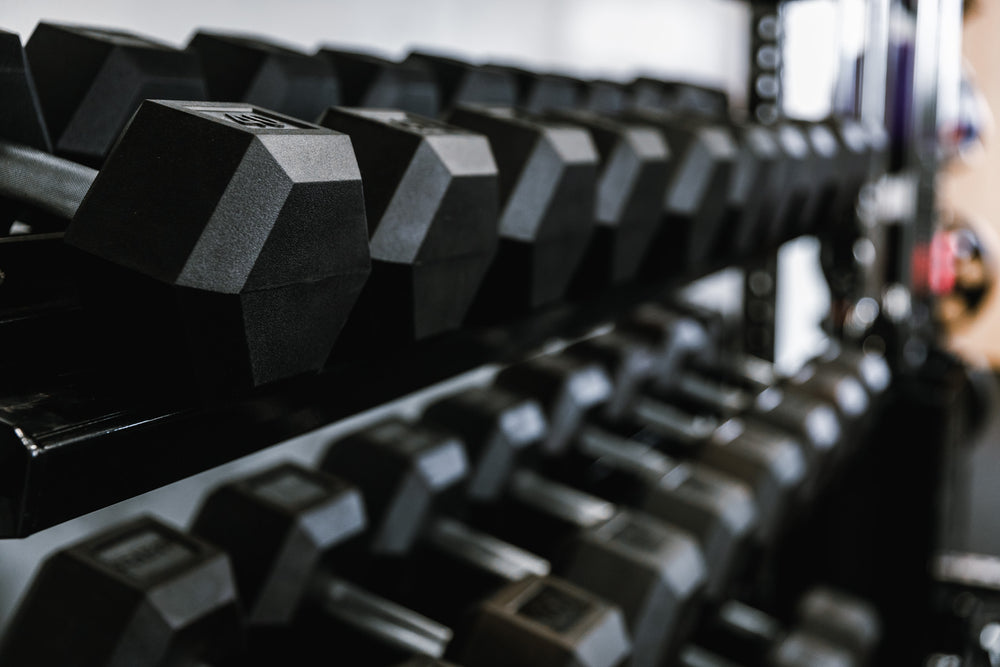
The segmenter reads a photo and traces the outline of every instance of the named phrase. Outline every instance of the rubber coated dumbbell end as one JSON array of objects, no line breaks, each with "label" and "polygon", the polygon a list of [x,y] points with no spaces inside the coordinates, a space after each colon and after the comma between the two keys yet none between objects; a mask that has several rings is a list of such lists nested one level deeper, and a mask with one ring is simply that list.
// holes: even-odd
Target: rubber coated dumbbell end
[{"label": "rubber coated dumbbell end", "polygon": [[[109,310],[111,317],[124,318],[125,329],[134,330],[135,320],[143,320],[142,337],[161,331],[188,342],[190,371],[209,385],[251,387],[321,368],[371,268],[360,172],[348,136],[244,104],[150,101],[143,104],[116,145],[69,226],[66,239],[70,244],[132,273],[127,281],[115,276],[95,291],[96,299],[120,298]],[[157,353],[150,338],[132,343],[146,356]]]}]

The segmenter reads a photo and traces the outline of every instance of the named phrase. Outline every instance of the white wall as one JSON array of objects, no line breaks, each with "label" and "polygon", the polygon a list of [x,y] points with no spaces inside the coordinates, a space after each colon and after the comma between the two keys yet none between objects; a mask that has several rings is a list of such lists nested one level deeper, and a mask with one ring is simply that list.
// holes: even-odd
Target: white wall
[{"label": "white wall", "polygon": [[468,57],[517,59],[539,68],[555,68],[583,74],[628,77],[638,72],[687,74],[701,81],[726,85],[738,99],[744,98],[747,11],[743,3],[732,0],[406,0],[285,0],[171,0],[167,3],[130,0],[3,0],[0,27],[19,32],[25,41],[41,19],[127,28],[182,45],[197,27],[260,33],[311,49],[322,43],[348,44],[383,50],[398,57],[416,45],[453,50]]}]

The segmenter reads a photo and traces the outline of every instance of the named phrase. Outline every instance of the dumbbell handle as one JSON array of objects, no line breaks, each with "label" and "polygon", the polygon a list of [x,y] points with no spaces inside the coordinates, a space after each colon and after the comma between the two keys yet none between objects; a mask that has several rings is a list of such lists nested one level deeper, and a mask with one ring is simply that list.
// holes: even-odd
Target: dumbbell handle
[{"label": "dumbbell handle", "polygon": [[93,169],[28,146],[0,141],[0,196],[32,206],[37,209],[68,221],[72,219],[96,177],[97,171]]}]

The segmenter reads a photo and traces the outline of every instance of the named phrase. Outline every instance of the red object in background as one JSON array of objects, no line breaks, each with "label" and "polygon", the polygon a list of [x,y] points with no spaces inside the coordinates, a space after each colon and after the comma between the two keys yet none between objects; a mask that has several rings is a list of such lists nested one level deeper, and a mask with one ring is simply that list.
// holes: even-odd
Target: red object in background
[{"label": "red object in background", "polygon": [[951,234],[944,230],[938,230],[934,235],[930,243],[919,245],[914,249],[911,263],[914,288],[919,291],[927,290],[936,295],[948,294],[956,287],[956,255]]}]

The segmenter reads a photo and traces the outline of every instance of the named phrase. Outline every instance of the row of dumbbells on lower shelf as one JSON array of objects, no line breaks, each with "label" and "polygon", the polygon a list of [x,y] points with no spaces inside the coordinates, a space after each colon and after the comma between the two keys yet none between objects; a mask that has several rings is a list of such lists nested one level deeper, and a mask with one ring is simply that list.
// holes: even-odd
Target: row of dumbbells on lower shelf
[{"label": "row of dumbbells on lower shelf", "polygon": [[816,359],[793,377],[778,378],[764,361],[724,355],[706,327],[662,305],[646,304],[605,332],[500,370],[491,383],[445,396],[426,406],[418,420],[386,419],[331,442],[315,469],[288,462],[222,485],[207,496],[186,534],[150,518],[124,524],[53,555],[45,561],[0,644],[3,665],[268,664],[393,664],[410,658],[447,659],[467,666],[535,665],[864,665],[878,641],[877,619],[867,606],[834,593],[818,592],[803,598],[801,617],[785,625],[738,599],[741,583],[761,575],[767,552],[796,517],[805,513],[856,449],[891,378],[883,359],[843,348]]},{"label": "row of dumbbells on lower shelf", "polygon": [[[311,57],[258,39],[198,33],[185,51],[121,31],[40,23],[23,51],[17,35],[0,34],[10,74],[0,81],[15,102],[4,106],[13,119],[1,125],[0,190],[3,212],[22,223],[20,230],[66,232],[68,258],[48,248],[63,238],[26,233],[1,246],[5,290],[26,347],[60,327],[43,318],[34,330],[24,313],[86,303],[108,356],[101,364],[135,369],[136,354],[155,347],[165,373],[188,374],[211,388],[244,389],[324,367],[333,348],[342,358],[384,349],[388,341],[417,341],[470,324],[497,324],[552,303],[637,281],[658,281],[739,262],[796,235],[834,229],[851,220],[859,191],[885,150],[884,131],[847,119],[762,126],[733,121],[723,94],[643,78],[629,85],[580,81],[497,66],[477,66],[421,52],[400,63],[339,51]],[[335,103],[393,105],[400,109],[330,107]],[[213,102],[141,101],[147,97],[225,100]],[[415,87],[441,102],[429,106]]]}]

